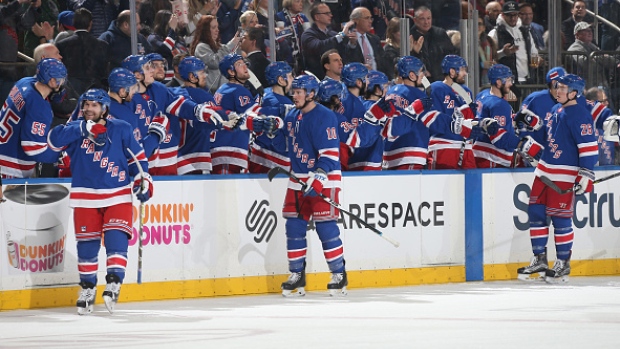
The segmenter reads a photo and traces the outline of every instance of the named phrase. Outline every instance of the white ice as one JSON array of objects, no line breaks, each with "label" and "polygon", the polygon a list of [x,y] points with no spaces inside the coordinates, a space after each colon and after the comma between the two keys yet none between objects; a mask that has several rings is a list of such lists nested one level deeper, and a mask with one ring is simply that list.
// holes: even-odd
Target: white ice
[{"label": "white ice", "polygon": [[549,285],[541,282],[527,283],[516,281],[480,282],[371,289],[350,289],[347,297],[330,297],[326,291],[309,291],[305,297],[284,298],[278,294],[208,298],[152,302],[119,303],[114,314],[110,315],[99,298],[92,315],[78,316],[74,307],[0,312],[0,348],[216,348],[220,349],[237,348],[250,349],[273,348],[496,348],[620,348],[620,277],[572,277],[569,284]]}]

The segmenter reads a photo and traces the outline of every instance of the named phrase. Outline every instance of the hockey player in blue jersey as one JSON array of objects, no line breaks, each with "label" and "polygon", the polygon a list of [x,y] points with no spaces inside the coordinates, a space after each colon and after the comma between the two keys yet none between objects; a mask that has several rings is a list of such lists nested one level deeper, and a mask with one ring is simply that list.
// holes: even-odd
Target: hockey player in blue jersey
[{"label": "hockey player in blue jersey", "polygon": [[[341,80],[346,88],[344,95],[341,101],[343,109],[343,114],[354,129],[363,122],[365,110],[364,106],[360,98],[365,91],[366,87],[366,77],[368,73],[368,69],[361,63],[354,62],[345,65],[342,70],[341,75]],[[364,170],[364,152],[356,155],[356,150],[343,157],[348,157],[348,163],[346,167],[341,168],[346,171]]]},{"label": "hockey player in blue jersey", "polygon": [[[244,85],[250,78],[249,70],[241,55],[235,54],[228,54],[219,62],[219,68],[222,75],[228,78],[228,82],[219,87],[214,95],[215,103],[222,108],[225,113],[234,113],[238,115],[243,115],[247,112],[257,115],[260,109],[256,99]],[[221,130],[214,133],[211,148],[213,167],[213,173],[220,174],[247,173],[248,168],[250,132],[253,126],[248,127],[244,126],[233,131]]]},{"label": "hockey player in blue jersey", "polygon": [[[177,171],[179,175],[190,174],[209,174],[212,168],[210,149],[211,147],[210,134],[219,127],[211,123],[197,122],[181,118],[180,120],[180,136],[177,163]],[[206,88],[206,77],[205,64],[199,59],[193,56],[189,56],[182,59],[178,66],[179,75],[182,80],[182,86],[170,89],[174,95],[185,95],[193,101],[197,103],[204,103],[213,107],[216,107],[213,96]]]},{"label": "hockey player in blue jersey", "polygon": [[[468,105],[464,97],[458,94],[454,89],[453,84],[459,84],[462,88],[470,100],[473,94],[464,84],[467,73],[467,63],[462,57],[455,55],[446,55],[441,63],[444,79],[443,81],[436,81],[431,84],[431,96],[433,100],[433,109],[447,115],[453,115],[457,108],[464,115],[466,119],[473,119],[476,113],[476,109],[475,105]],[[432,159],[432,168],[439,169],[461,169],[476,168],[475,161],[472,149],[472,142],[458,134],[439,130],[435,131],[431,130],[429,145],[428,147],[429,155]]]},{"label": "hockey player in blue jersey", "polygon": [[52,108],[48,100],[51,94],[56,93],[60,91],[67,77],[67,70],[61,62],[53,58],[45,58],[38,63],[35,77],[24,77],[16,83],[10,92],[0,112],[0,176],[7,178],[30,178],[34,173],[36,162],[49,163],[55,163],[59,156],[59,150],[48,146],[47,137],[51,127],[53,116]]},{"label": "hockey player in blue jersey", "polygon": [[[153,194],[153,183],[148,173],[148,163],[143,149],[133,136],[131,126],[124,121],[117,119],[106,119],[110,104],[110,98],[104,90],[92,89],[84,93],[81,98],[82,119],[57,126],[50,133],[48,139],[51,147],[65,149],[71,158],[71,168],[73,175],[71,186],[70,203],[74,210],[74,224],[77,243],[78,265],[81,289],[77,303],[78,314],[83,315],[92,312],[96,294],[98,262],[98,255],[103,239],[107,257],[106,288],[102,295],[108,312],[113,313],[125,275],[127,261],[128,241],[132,234],[132,190],[141,202],[147,201]],[[133,152],[138,162],[132,157]],[[142,169],[144,176],[138,167]]]},{"label": "hockey player in blue jersey", "polygon": [[[429,138],[429,131],[423,122],[414,122],[404,119],[399,119],[409,125],[395,125],[399,123],[395,119],[387,122],[384,132],[385,137],[383,158],[388,170],[406,170],[421,169],[426,168]],[[418,103],[414,107],[420,112],[429,111],[432,103],[425,93],[418,88],[424,75],[424,65],[418,58],[411,56],[403,56],[398,60],[396,69],[403,82],[389,88],[386,94],[386,99],[391,100],[399,110],[403,110],[413,105],[417,99]]]},{"label": "hockey player in blue jersey", "polygon": [[139,82],[139,90],[132,100],[135,109],[135,113],[139,120],[141,132],[145,132],[152,119],[157,115],[166,114],[170,120],[170,131],[149,159],[149,170],[152,175],[177,175],[177,163],[178,147],[180,139],[179,118],[183,118],[200,122],[208,122],[217,126],[221,125],[222,120],[215,109],[210,104],[198,104],[182,95],[176,96],[164,85],[153,78],[153,63],[145,56],[128,56],[122,63],[122,67],[134,72]]},{"label": "hockey player in blue jersey", "polygon": [[[577,75],[567,74],[557,79],[557,105],[552,109],[552,114],[543,124],[546,137],[543,144],[545,146],[535,171],[535,178],[532,186],[528,211],[530,224],[530,237],[534,256],[529,266],[518,269],[519,279],[526,280],[537,274],[544,274],[547,282],[554,282],[558,280],[567,281],[570,273],[570,261],[574,234],[572,224],[575,195],[580,195],[592,191],[595,177],[593,169],[598,157],[597,143],[590,113],[582,106],[577,103],[577,99],[583,92],[585,81]],[[554,226],[554,239],[557,258],[553,267],[548,269],[546,247],[549,236],[548,221],[549,216]],[[562,194],[555,191],[541,180],[542,175],[546,177],[562,190],[574,188],[574,192]]]},{"label": "hockey player in blue jersey", "polygon": [[286,219],[287,253],[291,275],[282,285],[282,295],[287,296],[297,289],[296,294],[305,295],[305,273],[307,246],[306,236],[308,221],[312,218],[315,223],[317,233],[322,243],[325,258],[333,277],[326,287],[332,295],[345,294],[348,283],[345,267],[343,246],[340,236],[340,232],[336,223],[340,212],[316,194],[320,193],[339,203],[339,193],[341,189],[341,174],[339,160],[339,150],[338,123],[336,117],[330,110],[314,101],[320,85],[314,77],[303,75],[295,78],[292,86],[295,109],[285,117],[283,129],[278,130],[287,137],[287,145],[293,173],[305,182],[304,187],[293,180],[289,181],[282,214]]},{"label": "hockey player in blue jersey", "polygon": [[[268,65],[265,72],[265,76],[267,81],[271,87],[266,87],[261,106],[261,112],[268,115],[280,115],[283,119],[288,112],[294,107],[293,103],[287,94],[289,93],[293,82],[292,69],[286,62],[276,61]],[[273,141],[266,132],[256,136],[255,140],[250,145],[249,173],[266,173],[273,167],[278,166],[288,170],[290,167],[290,160],[286,151],[280,150],[273,145]]]}]

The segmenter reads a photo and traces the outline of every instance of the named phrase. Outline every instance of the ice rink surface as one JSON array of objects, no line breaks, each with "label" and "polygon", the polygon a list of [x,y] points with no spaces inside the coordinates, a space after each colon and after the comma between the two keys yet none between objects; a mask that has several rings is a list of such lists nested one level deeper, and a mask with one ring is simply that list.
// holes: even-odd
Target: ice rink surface
[{"label": "ice rink surface", "polygon": [[327,291],[308,292],[305,297],[285,298],[278,294],[208,298],[152,302],[119,303],[113,316],[107,312],[101,299],[97,299],[94,312],[86,316],[77,316],[75,307],[0,312],[0,348],[241,348],[245,349],[274,348],[569,348],[620,348],[620,277],[572,277],[569,284],[551,285],[540,282],[527,283],[516,281],[480,282],[371,289],[350,289],[347,297],[330,297]]}]

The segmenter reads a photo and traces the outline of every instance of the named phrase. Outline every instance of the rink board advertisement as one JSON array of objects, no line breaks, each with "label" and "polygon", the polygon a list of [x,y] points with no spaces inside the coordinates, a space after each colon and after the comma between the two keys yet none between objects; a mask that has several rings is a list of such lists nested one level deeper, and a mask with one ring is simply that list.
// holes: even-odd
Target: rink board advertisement
[{"label": "rink board advertisement", "polygon": [[[501,173],[486,173],[482,175],[484,195],[483,216],[484,265],[509,265],[510,271],[516,275],[515,265],[523,266],[528,264],[532,256],[527,212],[530,192],[534,176],[532,172],[505,172]],[[593,192],[584,195],[576,196],[573,220],[574,240],[572,252],[573,274],[587,275],[587,273],[579,270],[579,261],[605,260],[617,262],[620,257],[620,193],[617,189],[619,186],[617,178],[595,184]],[[553,227],[551,223],[549,233],[548,250],[549,260],[555,260],[555,252],[553,238]],[[618,169],[605,171],[596,170],[596,178],[602,178],[616,173]],[[503,278],[487,272],[484,279]]]},{"label": "rink board advertisement", "polygon": [[[143,206],[143,283],[155,282],[278,275],[287,275],[285,224],[281,211],[288,178],[279,177],[270,182],[265,178],[252,177],[240,179],[193,180],[155,180],[155,196]],[[348,270],[367,270],[421,268],[464,264],[464,244],[461,232],[463,224],[463,184],[461,176],[435,174],[431,175],[355,176],[346,177],[343,183],[342,203],[344,208],[357,215],[402,245],[398,249],[345,214],[341,214],[339,222]],[[68,206],[69,183],[37,183],[4,186],[7,203],[0,205],[0,215],[4,248],[0,249],[1,290],[15,290],[78,284],[76,243],[74,235],[72,210]],[[308,273],[328,272],[321,245],[313,225],[308,228]],[[134,235],[129,244],[126,284],[136,282],[139,203],[134,202]],[[99,281],[103,282],[105,274],[105,253],[103,247],[99,255]]]}]

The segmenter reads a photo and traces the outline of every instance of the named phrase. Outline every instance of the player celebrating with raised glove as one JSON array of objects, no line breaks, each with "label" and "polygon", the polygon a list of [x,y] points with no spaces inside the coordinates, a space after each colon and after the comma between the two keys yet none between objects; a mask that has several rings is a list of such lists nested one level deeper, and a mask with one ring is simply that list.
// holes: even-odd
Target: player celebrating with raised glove
[{"label": "player celebrating with raised glove", "polygon": [[[575,194],[579,195],[592,190],[592,182],[594,178],[593,168],[598,159],[598,148],[590,114],[587,110],[575,101],[583,92],[586,83],[581,77],[571,74],[557,78],[557,100],[559,104],[552,109],[552,114],[543,125],[546,137],[544,145],[550,145],[544,149],[535,171],[535,177],[530,196],[530,203],[528,209],[532,250],[534,255],[529,266],[518,268],[519,279],[526,280],[537,274],[545,275],[546,281],[551,282],[558,280],[567,281],[570,273],[570,262],[574,234],[572,224]],[[554,226],[554,239],[557,258],[553,268],[548,268],[546,248],[549,235],[548,216]],[[561,190],[575,188],[575,192],[560,193],[544,183],[541,177],[551,181]]]},{"label": "player celebrating with raised glove", "polygon": [[[152,195],[153,182],[148,174],[148,164],[143,149],[134,137],[131,126],[127,122],[117,119],[106,119],[110,104],[110,98],[104,90],[90,89],[81,96],[82,118],[64,125],[60,125],[51,130],[47,141],[50,147],[56,149],[64,149],[71,158],[70,168],[73,175],[71,184],[70,203],[74,210],[74,224],[77,244],[78,264],[81,290],[77,302],[78,314],[83,315],[92,312],[96,293],[98,262],[98,257],[103,235],[107,258],[106,290],[102,293],[108,311],[113,312],[125,274],[127,262],[128,241],[132,234],[132,186],[140,201],[147,201]],[[144,177],[140,177],[138,166],[145,172]],[[132,157],[130,151],[137,156],[138,164]],[[136,179],[136,184],[131,181],[132,176]]]}]

